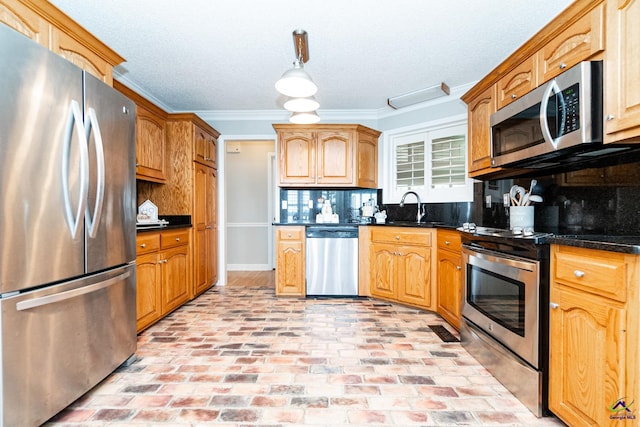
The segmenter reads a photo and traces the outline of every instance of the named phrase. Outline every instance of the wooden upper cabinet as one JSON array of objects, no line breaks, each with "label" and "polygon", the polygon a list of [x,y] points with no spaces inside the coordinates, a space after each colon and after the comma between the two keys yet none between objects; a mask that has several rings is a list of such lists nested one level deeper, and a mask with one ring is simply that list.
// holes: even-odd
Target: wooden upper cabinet
[{"label": "wooden upper cabinet", "polygon": [[166,135],[166,120],[143,107],[138,104],[136,119],[136,178],[146,180],[157,182],[165,182],[167,178],[166,173],[166,161],[165,157]]},{"label": "wooden upper cabinet", "polygon": [[61,56],[95,76],[110,86],[113,84],[113,67],[123,62],[124,59],[49,2],[43,1],[0,0],[0,22],[5,24]]},{"label": "wooden upper cabinet", "polygon": [[16,0],[0,0],[0,21],[10,27],[43,46],[49,48],[49,32],[50,24],[44,18],[22,3]]},{"label": "wooden upper cabinet", "polygon": [[538,84],[537,73],[537,56],[532,56],[525,60],[512,70],[497,81],[497,109],[500,109],[536,88]]},{"label": "wooden upper cabinet", "polygon": [[199,126],[194,125],[194,161],[210,167],[217,168],[217,135],[213,135]]},{"label": "wooden upper cabinet", "polygon": [[640,141],[640,42],[640,24],[640,2],[636,0],[609,0],[606,4],[606,46],[604,68],[605,80],[604,121],[604,143],[622,141],[629,142]]},{"label": "wooden upper cabinet", "polygon": [[320,131],[316,133],[317,145],[317,151],[316,155],[317,159],[317,173],[316,182],[319,184],[331,185],[336,184],[341,184],[353,182],[354,164],[354,151],[351,146],[355,143],[355,137],[354,132],[328,131]]},{"label": "wooden upper cabinet", "polygon": [[380,132],[358,125],[320,125],[312,126],[290,125],[274,125],[278,135],[278,145],[280,172],[280,187],[295,187],[300,186],[377,188],[377,145]]},{"label": "wooden upper cabinet", "polygon": [[167,113],[140,95],[118,81],[114,81],[114,88],[136,103],[136,179],[160,183],[166,183],[168,178],[167,151]]},{"label": "wooden upper cabinet", "polygon": [[482,174],[491,169],[491,139],[490,116],[496,111],[495,92],[495,86],[492,86],[474,99],[468,101],[468,167],[469,175],[473,177],[479,174]]},{"label": "wooden upper cabinet", "polygon": [[604,4],[600,4],[590,12],[586,14],[541,48],[538,54],[538,83],[541,84],[552,79],[564,71],[581,62],[590,58],[604,50]]}]

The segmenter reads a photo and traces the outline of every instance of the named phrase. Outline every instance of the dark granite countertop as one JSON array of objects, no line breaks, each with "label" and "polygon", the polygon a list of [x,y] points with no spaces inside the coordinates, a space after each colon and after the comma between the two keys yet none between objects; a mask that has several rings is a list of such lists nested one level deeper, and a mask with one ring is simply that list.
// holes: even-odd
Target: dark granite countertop
[{"label": "dark granite countertop", "polygon": [[326,223],[304,222],[294,222],[282,223],[275,222],[271,225],[278,226],[355,226],[376,226],[383,227],[387,226],[404,227],[427,228],[450,228],[454,229],[461,226],[461,224],[455,225],[437,221],[427,221],[419,223],[411,221],[390,221],[383,223]]},{"label": "dark granite countertop", "polygon": [[640,236],[590,235],[555,235],[547,238],[548,243],[592,249],[602,250],[632,254],[640,254]]},{"label": "dark granite countertop", "polygon": [[167,221],[169,223],[165,225],[143,226],[136,226],[136,232],[139,233],[153,231],[157,231],[173,229],[184,228],[192,228],[191,215],[159,215],[158,219]]}]

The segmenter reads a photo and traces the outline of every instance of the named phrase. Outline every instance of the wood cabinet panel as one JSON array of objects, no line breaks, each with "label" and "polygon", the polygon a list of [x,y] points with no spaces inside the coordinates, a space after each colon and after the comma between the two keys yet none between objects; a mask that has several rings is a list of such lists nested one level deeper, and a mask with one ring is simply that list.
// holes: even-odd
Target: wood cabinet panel
[{"label": "wood cabinet panel", "polygon": [[305,227],[276,227],[276,286],[275,293],[279,296],[305,296],[306,292],[305,281]]},{"label": "wood cabinet panel", "polygon": [[353,182],[354,164],[353,158],[354,152],[352,146],[355,140],[355,135],[350,132],[334,132],[320,131],[316,133],[317,143],[317,170],[318,172],[316,182],[319,184],[328,185],[348,183]]},{"label": "wood cabinet panel", "polygon": [[426,307],[431,306],[431,270],[432,266],[431,253],[431,248],[419,246],[399,246],[397,249],[397,277],[398,297],[399,301]]},{"label": "wood cabinet panel", "polygon": [[586,14],[549,42],[542,47],[538,53],[538,83],[541,84],[554,78],[565,70],[570,68],[582,61],[586,60],[603,51],[604,51],[604,4],[599,4],[590,13]]},{"label": "wood cabinet panel", "polygon": [[163,118],[155,114],[141,105],[137,105],[136,122],[136,178],[141,179],[150,180],[156,182],[165,182],[167,178],[165,157],[166,137],[165,128],[166,122]]},{"label": "wood cabinet panel", "polygon": [[372,268],[371,279],[371,287],[370,291],[371,295],[383,298],[392,299],[397,299],[397,289],[395,285],[396,265],[395,257],[396,245],[387,243],[372,243],[371,246],[370,264]]},{"label": "wood cabinet panel", "polygon": [[161,293],[161,267],[159,254],[155,252],[143,255],[138,255],[136,259],[136,297],[137,331],[139,332],[159,319],[162,314],[162,310],[160,297]]},{"label": "wood cabinet panel", "polygon": [[604,68],[605,77],[604,122],[604,142],[628,141],[635,142],[640,141],[640,78],[640,43],[636,42],[640,39],[640,3],[636,0],[607,0],[606,5],[606,46]]},{"label": "wood cabinet panel", "polygon": [[280,184],[315,184],[315,176],[316,172],[315,159],[315,139],[313,133],[303,132],[278,132],[278,145],[280,160]]},{"label": "wood cabinet panel", "polygon": [[463,279],[461,245],[461,237],[460,232],[440,229],[437,232],[438,245],[437,258],[437,310],[439,314],[453,326],[459,330],[460,326],[461,308],[461,298],[463,291]]},{"label": "wood cabinet panel", "polygon": [[213,135],[209,132],[194,124],[194,161],[198,162],[213,168],[217,168],[217,135]]},{"label": "wood cabinet panel", "polygon": [[497,111],[496,106],[496,90],[495,86],[491,86],[490,88],[468,103],[468,170],[470,176],[477,176],[491,170],[491,137],[490,118],[493,113]]},{"label": "wood cabinet panel", "polygon": [[2,0],[0,3],[0,22],[3,23],[43,46],[49,48],[50,44],[49,40],[50,24],[40,15],[17,0]]},{"label": "wood cabinet panel", "polygon": [[77,41],[77,39],[54,27],[51,32],[51,50],[58,54],[80,68],[90,73],[110,86],[113,85],[113,69],[112,65],[89,49],[86,45]]},{"label": "wood cabinet panel", "polygon": [[184,244],[163,251],[162,255],[162,300],[162,312],[166,314],[188,301],[190,296],[190,292],[189,272],[191,267],[189,263],[189,246]]},{"label": "wood cabinet panel", "polygon": [[502,77],[497,81],[497,107],[499,110],[537,87],[538,83],[537,74],[537,56],[532,56],[521,63],[511,71]]},{"label": "wood cabinet panel", "polygon": [[625,318],[624,311],[604,299],[585,293],[568,290],[564,288],[556,289],[552,288],[551,301],[558,304],[558,308],[550,310],[551,332],[550,337],[550,374],[549,408],[564,421],[570,425],[610,425],[608,407],[624,396],[625,374],[624,370],[625,340],[621,333],[625,328]]},{"label": "wood cabinet panel", "polygon": [[195,205],[193,218],[195,231],[195,276],[194,293],[199,294],[215,284],[217,280],[217,207],[217,171],[202,164],[194,162],[194,205]]}]

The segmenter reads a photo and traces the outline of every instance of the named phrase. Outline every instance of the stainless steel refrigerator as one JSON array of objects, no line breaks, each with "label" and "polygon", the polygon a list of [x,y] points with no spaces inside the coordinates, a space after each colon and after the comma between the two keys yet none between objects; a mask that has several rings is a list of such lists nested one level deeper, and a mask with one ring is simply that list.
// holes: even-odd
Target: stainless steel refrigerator
[{"label": "stainless steel refrigerator", "polygon": [[0,426],[38,426],[67,406],[103,379],[134,354],[136,349],[135,292],[135,105],[121,94],[72,64],[0,23],[0,382]]}]

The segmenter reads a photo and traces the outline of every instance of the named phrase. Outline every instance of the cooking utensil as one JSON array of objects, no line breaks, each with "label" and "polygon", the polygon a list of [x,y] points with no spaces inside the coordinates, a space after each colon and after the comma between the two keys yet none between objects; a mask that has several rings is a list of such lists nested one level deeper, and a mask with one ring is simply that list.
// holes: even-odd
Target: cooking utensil
[{"label": "cooking utensil", "polygon": [[510,196],[511,202],[513,206],[521,206],[522,204],[523,199],[526,193],[526,191],[523,187],[516,185],[515,185],[511,187],[510,192]]},{"label": "cooking utensil", "polygon": [[543,201],[542,197],[538,195],[528,195],[528,197],[525,206],[529,206],[530,204],[534,202],[539,203]]},{"label": "cooking utensil", "polygon": [[537,184],[537,180],[536,179],[532,179],[531,182],[529,192],[529,194],[532,194],[534,188]]}]

